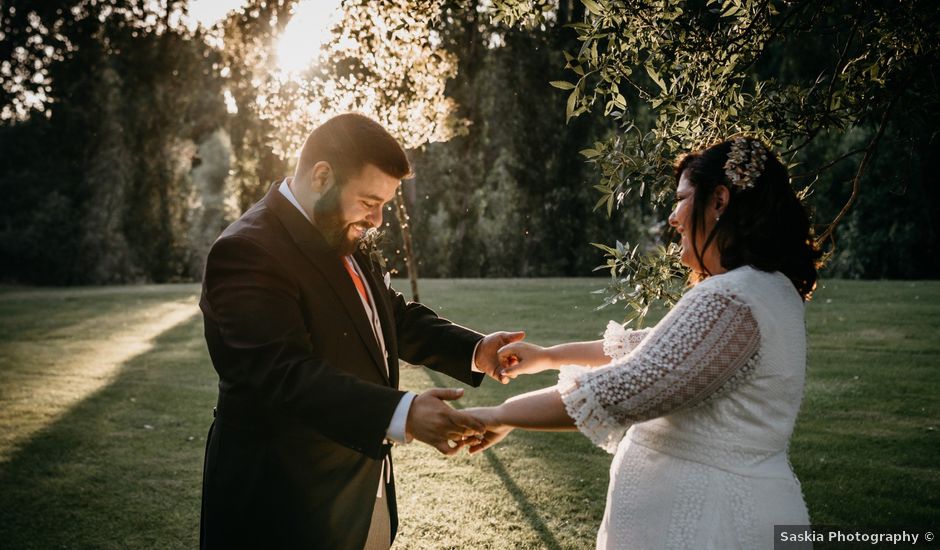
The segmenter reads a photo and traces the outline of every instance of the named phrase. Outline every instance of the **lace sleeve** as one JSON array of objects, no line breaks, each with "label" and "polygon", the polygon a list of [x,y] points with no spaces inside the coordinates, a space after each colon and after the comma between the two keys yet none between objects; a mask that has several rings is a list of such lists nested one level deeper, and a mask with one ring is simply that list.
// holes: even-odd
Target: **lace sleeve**
[{"label": "lace sleeve", "polygon": [[647,328],[638,330],[626,329],[620,324],[611,320],[608,324],[603,337],[603,353],[615,361],[625,356],[642,342],[643,339],[650,333],[651,329]]},{"label": "lace sleeve", "polygon": [[713,291],[697,292],[693,290],[683,298],[663,320],[651,330],[649,334],[634,352],[605,367],[581,372],[563,366],[558,388],[569,414],[580,428],[594,443],[613,453],[628,427],[633,424],[697,405],[749,372],[757,359],[760,337],[758,324],[749,307],[734,296]]}]

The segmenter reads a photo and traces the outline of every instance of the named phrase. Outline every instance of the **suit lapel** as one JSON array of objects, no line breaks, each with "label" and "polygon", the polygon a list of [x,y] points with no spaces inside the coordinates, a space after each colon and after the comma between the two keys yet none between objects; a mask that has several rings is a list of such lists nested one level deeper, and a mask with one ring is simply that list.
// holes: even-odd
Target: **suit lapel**
[{"label": "suit lapel", "polygon": [[396,388],[398,387],[398,361],[397,338],[389,297],[389,291],[384,282],[372,268],[371,261],[368,256],[361,251],[357,251],[354,256],[364,275],[374,297],[375,306],[377,310],[383,333],[383,337],[388,355],[387,362],[391,385]]},{"label": "suit lapel", "polygon": [[363,343],[369,351],[384,380],[391,385],[387,370],[370,323],[367,317],[359,295],[349,275],[342,264],[342,258],[331,249],[317,228],[310,223],[278,190],[279,182],[272,186],[264,198],[265,205],[275,213],[290,235],[297,246],[317,270],[321,272],[352,320]]}]

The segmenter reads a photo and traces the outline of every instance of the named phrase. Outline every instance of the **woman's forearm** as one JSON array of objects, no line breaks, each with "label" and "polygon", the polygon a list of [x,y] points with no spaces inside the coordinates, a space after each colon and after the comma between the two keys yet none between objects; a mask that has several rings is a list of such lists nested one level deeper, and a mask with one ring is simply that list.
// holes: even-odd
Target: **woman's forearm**
[{"label": "woman's forearm", "polygon": [[510,398],[495,409],[496,420],[501,424],[523,429],[549,431],[572,430],[576,429],[574,421],[567,413],[563,400],[555,387],[549,387]]},{"label": "woman's forearm", "polygon": [[611,358],[604,353],[603,346],[603,340],[598,340],[594,341],[576,342],[555,345],[545,349],[556,368],[566,364],[591,366],[599,366],[604,365],[610,362]]}]

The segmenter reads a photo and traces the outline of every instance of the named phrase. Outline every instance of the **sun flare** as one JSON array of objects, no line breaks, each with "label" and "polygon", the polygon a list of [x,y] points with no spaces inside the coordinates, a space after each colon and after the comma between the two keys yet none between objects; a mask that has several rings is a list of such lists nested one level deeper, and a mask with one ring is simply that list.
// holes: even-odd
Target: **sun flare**
[{"label": "sun flare", "polygon": [[340,5],[342,0],[303,0],[294,7],[294,13],[281,36],[276,49],[279,69],[291,73],[296,73],[308,67],[315,60],[320,49],[329,36],[330,29],[341,14]]}]

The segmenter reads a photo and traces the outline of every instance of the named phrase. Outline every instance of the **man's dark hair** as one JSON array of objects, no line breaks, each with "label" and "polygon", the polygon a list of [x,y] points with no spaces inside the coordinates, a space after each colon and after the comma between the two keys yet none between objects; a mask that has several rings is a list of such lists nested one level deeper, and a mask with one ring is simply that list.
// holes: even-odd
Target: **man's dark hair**
[{"label": "man's dark hair", "polygon": [[359,173],[367,164],[372,164],[385,173],[399,179],[403,179],[412,176],[411,165],[404,150],[394,137],[377,122],[365,116],[353,112],[333,117],[315,129],[307,138],[302,149],[296,173],[300,177],[305,176],[317,162],[324,161],[329,163],[333,169],[337,184],[341,185],[350,177]]}]

